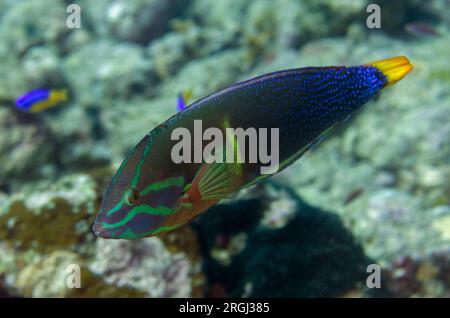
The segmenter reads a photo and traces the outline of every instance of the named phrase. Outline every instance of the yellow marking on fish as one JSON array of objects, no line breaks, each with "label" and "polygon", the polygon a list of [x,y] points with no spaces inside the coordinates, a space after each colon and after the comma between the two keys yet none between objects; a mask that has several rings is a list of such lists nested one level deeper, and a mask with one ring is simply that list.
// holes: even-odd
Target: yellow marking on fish
[{"label": "yellow marking on fish", "polygon": [[64,102],[68,100],[68,93],[67,89],[63,89],[59,90],[54,90],[50,91],[50,93],[48,99],[34,104],[30,109],[30,113],[36,113],[41,111],[55,106],[62,102]]},{"label": "yellow marking on fish", "polygon": [[404,56],[400,56],[381,60],[372,62],[367,64],[368,65],[375,67],[379,70],[387,77],[388,85],[392,85],[400,80],[410,72],[413,68],[413,66],[408,59]]}]

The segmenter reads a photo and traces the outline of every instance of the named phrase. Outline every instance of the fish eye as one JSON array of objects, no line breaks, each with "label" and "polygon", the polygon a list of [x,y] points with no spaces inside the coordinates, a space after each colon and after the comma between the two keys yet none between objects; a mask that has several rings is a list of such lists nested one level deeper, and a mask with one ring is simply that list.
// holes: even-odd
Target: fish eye
[{"label": "fish eye", "polygon": [[127,205],[133,206],[139,203],[141,199],[141,195],[139,191],[137,189],[133,188],[130,188],[126,190],[124,194],[124,199]]}]

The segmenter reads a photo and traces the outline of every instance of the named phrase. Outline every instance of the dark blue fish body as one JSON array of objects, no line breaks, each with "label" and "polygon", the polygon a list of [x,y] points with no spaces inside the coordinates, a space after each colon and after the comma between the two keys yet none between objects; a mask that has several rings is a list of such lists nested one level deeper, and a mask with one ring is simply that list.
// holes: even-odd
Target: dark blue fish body
[{"label": "dark blue fish body", "polygon": [[[375,67],[365,65],[348,67],[320,67],[304,68],[282,71],[269,74],[240,83],[197,101],[184,111],[176,115],[177,127],[186,127],[193,132],[193,121],[201,118],[204,130],[210,127],[223,127],[225,120],[230,127],[255,128],[279,128],[279,143],[280,169],[284,168],[301,156],[304,152],[321,139],[328,130],[336,124],[345,120],[352,113],[364,105],[367,101],[389,83],[386,76]],[[260,164],[247,163],[244,168],[249,178],[259,177]],[[168,148],[172,147],[176,141],[168,141]]]},{"label": "dark blue fish body", "polygon": [[[147,134],[130,153],[121,165],[105,193],[94,227],[94,232],[101,237],[133,239],[153,235],[173,229],[187,222],[233,192],[269,176],[261,172],[262,162],[224,163],[200,161],[174,162],[171,155],[178,142],[171,137],[174,130],[181,127],[191,135],[196,135],[196,122],[201,121],[203,132],[210,128],[219,129],[225,137],[229,128],[278,130],[278,147],[279,167],[274,173],[282,170],[291,164],[313,145],[320,141],[330,129],[347,118],[385,87],[398,81],[411,71],[412,66],[405,57],[396,57],[359,66],[341,67],[311,67],[281,71],[260,76],[231,86],[199,100],[170,118]],[[201,139],[198,144],[189,148],[193,153],[195,148],[205,149],[209,142]],[[247,158],[248,150],[244,145],[243,149]],[[233,146],[241,147],[237,141]]]},{"label": "dark blue fish body", "polygon": [[191,106],[192,114],[203,103],[211,104],[209,111],[213,113],[226,109],[231,127],[279,128],[280,152],[280,160],[288,158],[298,150],[311,143],[323,132],[337,123],[342,121],[364,104],[387,84],[387,80],[383,73],[373,67],[363,66],[349,67],[307,68],[283,71],[263,76],[230,88],[230,93],[223,92],[216,96],[212,96]]}]

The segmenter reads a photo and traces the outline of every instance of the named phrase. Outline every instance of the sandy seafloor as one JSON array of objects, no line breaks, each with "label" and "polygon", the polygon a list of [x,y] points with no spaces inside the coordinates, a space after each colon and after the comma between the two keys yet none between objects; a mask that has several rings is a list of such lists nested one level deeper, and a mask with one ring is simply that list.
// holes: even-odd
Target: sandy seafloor
[{"label": "sandy seafloor", "polygon": [[[381,8],[381,29],[368,29],[366,23],[368,1],[308,0],[98,0],[94,1],[30,0],[0,0],[0,296],[37,297],[450,297],[450,67],[447,56],[450,48],[450,2],[422,0],[377,1]],[[90,230],[105,187],[124,156],[147,132],[176,112],[176,94],[190,89],[195,100],[243,79],[277,70],[307,66],[356,65],[396,55],[407,55],[415,70],[395,86],[389,88],[288,169],[253,188],[242,191],[209,210],[191,224],[163,235],[135,241],[97,239]],[[15,107],[14,100],[26,91],[39,88],[68,88],[71,97],[67,103],[36,114],[22,113]],[[81,29],[66,28],[66,6],[73,1],[81,7]],[[367,288],[367,265],[376,264],[381,268],[381,288]],[[69,264],[80,265],[82,288],[67,288]]]}]

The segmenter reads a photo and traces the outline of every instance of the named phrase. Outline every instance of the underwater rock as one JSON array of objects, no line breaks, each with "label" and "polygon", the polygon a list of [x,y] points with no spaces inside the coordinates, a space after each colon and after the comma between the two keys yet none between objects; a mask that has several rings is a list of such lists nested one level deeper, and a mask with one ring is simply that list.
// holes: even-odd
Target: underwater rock
[{"label": "underwater rock", "polygon": [[[96,240],[91,230],[94,213],[98,208],[99,197],[104,187],[105,179],[109,182],[112,171],[105,169],[101,171],[93,171],[91,176],[84,174],[68,175],[50,185],[45,182],[41,184],[29,185],[20,192],[10,196],[0,195],[0,276],[0,285],[13,295],[29,297],[195,297],[203,295],[204,279],[201,270],[201,257],[195,232],[187,227],[181,228],[160,237],[149,238],[139,241],[109,240]],[[69,274],[68,267],[71,264],[79,265],[81,274],[81,288],[68,288],[66,282]]]},{"label": "underwater rock", "polygon": [[64,178],[50,185],[48,181],[33,185],[29,184],[21,191],[9,196],[3,197],[0,201],[0,249],[2,257],[0,259],[0,275],[4,280],[4,286],[14,294],[29,297],[59,297],[68,296],[70,292],[66,287],[67,265],[71,263],[81,264],[81,255],[88,255],[94,237],[91,233],[90,226],[93,220],[93,214],[97,207],[97,192],[96,185],[88,175],[72,175]]},{"label": "underwater rock", "polygon": [[381,12],[381,19],[383,22],[383,29],[385,33],[398,35],[405,31],[405,27],[408,23],[413,22],[420,16],[420,21],[432,21],[445,20],[445,15],[442,10],[447,11],[442,8],[445,2],[439,1],[429,1],[425,2],[417,0],[405,0],[393,1],[383,0],[376,3],[384,9]]},{"label": "underwater rock", "polygon": [[22,71],[19,64],[19,60],[13,55],[9,54],[8,48],[0,43],[0,58],[2,59],[2,63],[0,65],[0,107],[14,107],[14,100],[23,93],[27,89],[27,85],[23,79],[25,76]]},{"label": "underwater rock", "polygon": [[55,150],[53,145],[47,142],[49,139],[48,132],[27,116],[23,116],[13,109],[5,107],[0,107],[0,160],[2,163],[0,169],[0,184],[6,185],[11,187],[13,182],[20,180],[24,181],[29,180],[38,176],[42,177],[47,175],[47,168],[51,168],[51,161],[52,155]]},{"label": "underwater rock", "polygon": [[[84,259],[75,253],[62,250],[57,250],[48,254],[32,256],[31,252],[27,252],[21,255],[15,253],[16,269],[10,269],[6,274],[8,291],[12,296],[33,297],[144,297],[146,293],[126,287],[118,287],[107,283],[100,277],[94,274],[88,269]],[[81,275],[75,279],[75,273]],[[2,269],[0,262],[0,273]]]},{"label": "underwater rock", "polygon": [[159,238],[146,238],[138,241],[116,240],[108,240],[98,239],[96,243],[96,253],[94,259],[90,265],[90,269],[95,273],[102,276],[105,281],[111,284],[121,287],[128,287],[145,292],[148,296],[155,297],[190,297],[192,290],[192,286],[191,275],[197,270],[191,267],[190,262],[184,253],[171,254],[165,247]]},{"label": "underwater rock", "polygon": [[[123,156],[133,147],[151,130],[163,121],[176,112],[176,95],[167,97],[163,96],[150,99],[139,98],[127,100],[128,105],[124,108],[123,101],[119,101],[111,103],[111,108],[101,112],[100,117],[100,121],[105,133],[105,138],[107,142],[107,147],[111,150],[112,154],[113,162],[119,164],[123,160]],[[133,125],[129,124],[133,121]]]},{"label": "underwater rock", "polygon": [[11,191],[22,186],[25,182],[29,183],[38,181],[42,179],[54,178],[62,171],[82,166],[84,169],[104,165],[109,163],[110,157],[109,149],[105,148],[104,143],[92,140],[91,136],[94,132],[95,122],[82,108],[75,104],[67,104],[56,107],[68,109],[55,109],[46,114],[36,116],[22,113],[15,109],[12,103],[0,108],[0,159],[2,163],[0,170],[0,186],[6,187]]},{"label": "underwater rock", "polygon": [[315,38],[333,35],[344,34],[351,21],[359,21],[361,12],[365,12],[368,2],[366,0],[337,2],[333,0],[311,1],[289,1],[285,0],[267,1],[229,1],[219,2],[211,0],[197,0],[192,3],[190,14],[206,29],[217,29],[221,31],[221,35],[216,40],[228,45],[239,43],[257,50],[269,47],[278,46],[285,48],[297,48],[311,38]]},{"label": "underwater rock", "polygon": [[[385,99],[386,106],[380,105],[379,112],[384,112],[396,120],[383,123],[383,131],[375,135],[372,132],[375,126],[380,126],[383,116],[365,116],[360,119],[357,124],[361,129],[361,135],[354,142],[355,155],[361,158],[371,160],[375,165],[389,169],[394,169],[393,165],[400,165],[405,168],[412,168],[421,162],[433,166],[442,165],[444,157],[450,156],[450,147],[445,141],[450,131],[450,110],[447,106],[450,100],[442,102],[436,101],[434,95],[437,94],[442,96],[443,92],[434,91],[437,89],[445,89],[431,86],[428,93],[417,96],[426,108],[418,107],[411,107],[411,99],[404,94],[405,100],[391,94]],[[405,88],[406,92],[412,92],[415,86]],[[405,158],[399,162],[397,158]]]},{"label": "underwater rock", "polygon": [[232,43],[236,41],[236,38],[242,28],[242,16],[247,10],[250,1],[223,1],[201,0],[194,0],[188,10],[189,16],[198,21],[203,30],[209,30],[205,32],[211,32],[211,30],[218,30],[215,40],[222,46],[234,44]]},{"label": "underwater rock", "polygon": [[221,43],[216,40],[218,35],[213,30],[201,28],[190,20],[174,20],[172,24],[174,31],[166,34],[160,38],[155,40],[150,43],[147,49],[148,54],[154,65],[155,72],[161,80],[170,80],[170,76],[176,74],[184,65],[198,57],[207,57],[219,53],[222,48]]},{"label": "underwater rock", "polygon": [[440,17],[438,18],[448,26],[449,24],[450,26],[450,16],[448,13],[448,7],[446,2],[444,1],[437,0],[433,0],[428,2],[427,2],[424,9],[428,10],[429,12],[435,16]]},{"label": "underwater rock", "polygon": [[427,254],[408,256],[399,256],[393,262],[383,269],[382,284],[382,290],[375,294],[383,296],[406,297],[441,297],[448,298],[450,295],[450,264],[450,251],[448,248],[440,251],[434,251]]},{"label": "underwater rock", "polygon": [[177,4],[182,4],[184,1],[174,0],[137,0],[133,1],[121,0],[102,0],[98,1],[83,1],[81,5],[89,15],[92,25],[97,33],[101,36],[111,36],[121,40],[142,43],[146,43],[159,36],[166,30],[167,23],[177,11]]},{"label": "underwater rock", "polygon": [[265,186],[266,190],[266,195],[264,199],[267,203],[266,202],[267,207],[264,211],[263,216],[261,220],[261,225],[265,227],[276,229],[282,228],[292,220],[296,215],[297,210],[299,209],[298,202],[292,195],[293,194],[285,190],[281,190],[274,187],[269,184]]},{"label": "underwater rock", "polygon": [[97,190],[94,181],[88,175],[73,175],[65,177],[53,184],[44,183],[15,194],[1,202],[0,219],[0,240],[20,250],[33,249],[39,251],[46,252],[62,248],[73,250],[83,249],[82,242],[94,240],[89,226],[93,221],[93,215],[97,208]]},{"label": "underwater rock", "polygon": [[2,40],[2,45],[6,45],[12,52],[19,56],[23,55],[29,48],[39,45],[44,45],[53,46],[70,31],[65,25],[66,16],[65,5],[63,1],[57,0],[29,0],[27,1],[21,1],[10,7],[8,11],[4,12],[0,24],[0,37]]},{"label": "underwater rock", "polygon": [[71,291],[66,284],[68,276],[68,269],[71,264],[81,264],[81,259],[76,253],[61,251],[55,251],[39,262],[33,262],[20,271],[15,284],[15,289],[22,295],[28,297],[67,297]]},{"label": "underwater rock", "polygon": [[354,240],[350,232],[344,228],[338,217],[332,213],[325,212],[307,205],[291,192],[275,186],[271,191],[278,189],[288,200],[296,202],[296,210],[283,227],[274,227],[264,225],[264,215],[277,213],[265,211],[267,209],[277,209],[277,205],[270,204],[274,198],[273,194],[264,195],[265,189],[253,189],[248,199],[232,200],[217,205],[194,221],[195,228],[199,231],[199,235],[205,257],[204,268],[210,287],[208,292],[210,296],[218,295],[232,297],[331,297],[340,295],[362,284],[365,280],[365,270],[370,261],[364,254],[361,248]]},{"label": "underwater rock", "polygon": [[419,200],[408,194],[388,189],[373,192],[369,195],[365,204],[361,204],[358,209],[351,213],[348,217],[352,219],[352,228],[355,234],[363,243],[366,253],[371,257],[379,261],[391,262],[396,257],[400,255],[414,255],[418,253],[428,253],[435,250],[441,250],[450,245],[450,235],[444,233],[444,229],[435,224],[446,224],[450,214],[449,206],[439,206],[426,209]]},{"label": "underwater rock", "polygon": [[151,42],[148,48],[148,53],[150,58],[154,64],[155,71],[159,78],[164,79],[178,71],[183,62],[187,61],[189,58],[187,54],[187,46],[184,38],[181,34],[173,33],[169,33],[161,38]]},{"label": "underwater rock", "polygon": [[44,87],[62,88],[66,88],[65,80],[61,72],[59,59],[55,52],[45,47],[37,47],[35,48],[30,48],[24,56],[22,60],[24,79],[29,87],[29,89]]},{"label": "underwater rock", "polygon": [[166,96],[172,96],[174,103],[173,111],[175,112],[176,108],[176,97],[173,92],[181,92],[190,88],[193,92],[193,100],[207,95],[233,84],[238,76],[249,69],[248,55],[246,49],[231,49],[200,59],[191,61],[183,66],[175,76],[169,81],[163,83],[160,92]]},{"label": "underwater rock", "polygon": [[[109,148],[101,141],[96,142],[86,139],[81,141],[75,140],[73,146],[65,146],[63,151],[61,151],[60,156],[60,161],[62,166],[66,167],[70,167],[70,169],[80,169],[81,167],[84,169],[93,169],[107,165],[109,163],[111,156],[111,152]],[[64,141],[68,141],[72,139],[67,139]]]}]

